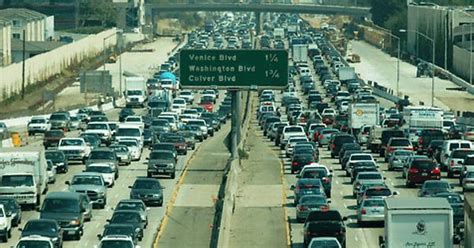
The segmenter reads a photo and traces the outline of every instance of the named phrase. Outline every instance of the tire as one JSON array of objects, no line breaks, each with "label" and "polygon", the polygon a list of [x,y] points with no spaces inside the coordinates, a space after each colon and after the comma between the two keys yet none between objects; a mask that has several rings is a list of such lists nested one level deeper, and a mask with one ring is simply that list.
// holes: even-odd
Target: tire
[{"label": "tire", "polygon": [[295,170],[292,169],[291,172],[291,174],[295,174]]},{"label": "tire", "polygon": [[453,177],[453,173],[448,170],[447,174],[447,178],[452,178]]},{"label": "tire", "polygon": [[305,221],[301,218],[296,218],[296,220],[298,223],[302,223]]},{"label": "tire", "polygon": [[147,172],[147,177],[150,178],[152,177],[152,173]]},{"label": "tire", "polygon": [[172,172],[170,175],[171,180],[172,179],[175,179],[175,172]]}]

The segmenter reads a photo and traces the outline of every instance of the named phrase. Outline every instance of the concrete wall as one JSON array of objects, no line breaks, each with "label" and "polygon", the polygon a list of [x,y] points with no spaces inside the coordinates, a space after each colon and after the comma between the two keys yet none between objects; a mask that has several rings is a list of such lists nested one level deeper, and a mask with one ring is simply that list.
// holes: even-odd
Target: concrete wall
[{"label": "concrete wall", "polygon": [[474,82],[471,73],[473,73],[474,71],[474,50],[473,52],[469,52],[469,51],[456,46],[453,46],[453,71],[458,75],[467,81],[472,85]]},{"label": "concrete wall", "polygon": [[[106,37],[105,46],[107,48],[116,45],[117,41],[116,35],[117,31],[116,29],[110,29],[95,35],[90,35],[87,37],[72,43],[63,46],[49,52],[38,55],[26,60],[26,85],[34,84],[39,81],[43,81],[59,73],[71,65],[79,62],[85,59],[100,55],[103,50],[103,42]],[[22,81],[22,63],[16,63],[0,69],[0,100],[4,97],[3,92],[5,92],[9,95],[20,92]]]}]

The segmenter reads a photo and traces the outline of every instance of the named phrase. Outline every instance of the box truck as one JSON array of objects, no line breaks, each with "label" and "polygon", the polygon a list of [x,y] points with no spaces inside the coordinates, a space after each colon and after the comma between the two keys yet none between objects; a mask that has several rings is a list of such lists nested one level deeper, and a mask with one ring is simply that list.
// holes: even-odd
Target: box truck
[{"label": "box truck", "polygon": [[134,76],[130,76],[132,77],[125,77],[125,90],[124,94],[126,98],[126,106],[129,107],[137,107],[135,106],[143,107],[147,98],[147,92],[146,81],[144,77]]},{"label": "box truck", "polygon": [[367,125],[374,126],[379,125],[380,121],[380,108],[378,103],[350,103],[348,111],[349,114],[348,119],[348,123],[349,127],[353,130],[359,130],[362,126]]},{"label": "box truck", "polygon": [[308,60],[308,45],[306,44],[294,44],[292,48],[292,56],[293,62],[307,62]]},{"label": "box truck", "polygon": [[356,79],[356,75],[354,67],[340,67],[338,70],[338,79],[342,82],[351,80]]},{"label": "box truck", "polygon": [[385,198],[385,220],[384,237],[379,237],[379,242],[381,246],[386,248],[417,247],[442,248],[453,248],[453,211],[448,201],[444,198],[413,198]]},{"label": "box truck", "polygon": [[443,126],[443,110],[439,108],[434,107],[420,106],[408,106],[403,109],[403,118],[405,122],[409,128],[432,128],[441,129]]},{"label": "box truck", "polygon": [[46,161],[43,147],[19,147],[15,148],[0,148],[0,196],[15,198],[20,205],[28,205],[34,208],[38,207],[40,203],[41,194],[46,193],[48,188],[47,162]]}]

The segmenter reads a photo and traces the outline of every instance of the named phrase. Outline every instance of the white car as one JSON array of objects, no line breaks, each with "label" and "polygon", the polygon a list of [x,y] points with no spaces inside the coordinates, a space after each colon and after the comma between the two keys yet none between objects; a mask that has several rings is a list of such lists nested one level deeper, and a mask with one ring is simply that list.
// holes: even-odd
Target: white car
[{"label": "white car", "polygon": [[199,118],[200,115],[197,109],[186,109],[182,112],[183,116],[184,114],[189,115],[195,116],[193,117],[195,118]]},{"label": "white car", "polygon": [[43,133],[49,130],[50,130],[51,125],[48,123],[48,119],[45,117],[37,116],[35,116],[31,118],[27,125],[28,133],[30,135],[34,135],[37,133]]},{"label": "white car", "polygon": [[52,242],[51,238],[37,235],[29,235],[31,236],[22,237],[18,242],[15,247],[16,248],[23,248],[34,247],[49,248],[53,248],[55,247],[53,243]]},{"label": "white car", "polygon": [[94,163],[87,165],[85,172],[93,172],[100,173],[102,176],[107,186],[110,187],[114,186],[115,180],[115,173],[113,169],[109,164],[105,163]]},{"label": "white car", "polygon": [[186,104],[187,106],[186,100],[182,98],[175,98],[172,103],[172,106],[179,106],[179,108],[183,111],[185,108],[186,110]]},{"label": "white car", "polygon": [[86,144],[85,140],[82,138],[62,138],[59,142],[58,146],[58,150],[60,150],[64,152],[68,160],[80,160],[85,161],[85,160],[89,155],[91,150],[90,146]]},{"label": "white car", "polygon": [[177,105],[173,104],[170,109],[172,111],[178,114],[179,115],[181,115],[183,111],[183,108],[179,105]]},{"label": "white car", "polygon": [[321,115],[329,115],[334,116],[338,113],[335,112],[337,111],[331,108],[325,108],[322,113]]},{"label": "white car", "polygon": [[336,238],[332,237],[315,237],[317,238],[312,238],[308,246],[308,248],[327,247],[336,248],[340,248],[342,247],[340,243]]},{"label": "white car", "polygon": [[209,94],[204,94],[200,97],[209,98],[211,98],[212,99],[214,104],[216,103],[216,95],[213,93]]},{"label": "white car", "polygon": [[140,246],[134,244],[133,240],[130,236],[122,235],[107,235],[107,236],[101,238],[99,245],[95,245],[94,248],[102,248],[117,247],[136,248],[140,248]]},{"label": "white car", "polygon": [[194,100],[194,96],[192,92],[193,91],[186,90],[184,90],[180,92],[179,97],[180,98],[185,99],[187,103],[188,103],[192,104]]},{"label": "white car", "polygon": [[129,116],[124,120],[125,124],[130,124],[137,125],[143,133],[144,127],[145,125],[142,117],[140,116]]},{"label": "white car", "polygon": [[118,142],[119,145],[123,145],[127,146],[131,154],[133,160],[137,161],[140,160],[141,155],[142,151],[141,147],[137,140],[133,139],[123,139]]},{"label": "white car", "polygon": [[280,148],[283,149],[285,148],[288,141],[289,137],[294,136],[306,136],[306,134],[303,128],[304,127],[293,125],[291,126],[287,126],[283,128],[282,134],[280,138]]},{"label": "white car", "polygon": [[299,136],[290,136],[288,139],[288,141],[285,147],[285,151],[286,157],[290,157],[293,153],[293,147],[297,144],[295,143],[302,142],[307,142],[308,140],[309,139],[305,136],[303,136],[297,135]]},{"label": "white car", "polygon": [[83,132],[85,133],[89,133],[96,134],[100,137],[103,142],[107,144],[111,141],[112,137],[112,132],[108,123],[109,122],[91,122],[89,123],[88,123],[85,131]]},{"label": "white car", "polygon": [[0,204],[0,231],[1,229],[0,235],[4,235],[0,238],[6,243],[11,236],[11,217],[9,217],[8,218],[7,213],[3,204]]},{"label": "white car", "polygon": [[48,183],[55,183],[56,179],[56,173],[57,175],[56,168],[51,160],[47,160],[47,167]]}]

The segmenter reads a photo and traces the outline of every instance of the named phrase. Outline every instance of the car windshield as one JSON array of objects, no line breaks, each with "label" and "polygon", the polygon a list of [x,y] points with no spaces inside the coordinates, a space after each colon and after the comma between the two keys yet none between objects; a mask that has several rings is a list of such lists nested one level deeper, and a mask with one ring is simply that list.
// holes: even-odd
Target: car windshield
[{"label": "car windshield", "polygon": [[138,96],[142,95],[142,91],[138,90],[128,90],[127,93],[128,96]]},{"label": "car windshield", "polygon": [[351,160],[373,160],[371,155],[352,155],[351,158]]},{"label": "car windshield", "polygon": [[170,160],[174,160],[174,154],[170,152],[154,152],[150,153],[150,159],[159,159]]},{"label": "car windshield", "polygon": [[100,248],[133,248],[135,247],[133,243],[133,242],[125,240],[102,240],[100,244]]},{"label": "car windshield", "polygon": [[113,171],[111,167],[109,166],[88,166],[86,170],[88,172],[106,173],[113,173]]},{"label": "car windshield", "polygon": [[35,124],[41,124],[46,123],[46,120],[44,119],[32,119],[30,122],[30,123]]},{"label": "car windshield", "polygon": [[102,185],[102,181],[100,177],[96,176],[75,176],[72,180],[72,185]]},{"label": "car windshield", "polygon": [[51,130],[53,131],[49,131],[45,133],[45,137],[61,137],[63,136],[63,132],[58,130]]},{"label": "car windshield", "polygon": [[132,140],[128,141],[127,140],[123,141],[123,140],[119,142],[119,144],[124,145],[128,147],[137,147],[137,145],[138,145],[136,141]]},{"label": "car windshield", "polygon": [[466,150],[468,149],[464,150],[465,149],[461,150],[454,150],[452,153],[452,157],[455,158],[464,159],[467,155],[474,154],[474,150]]},{"label": "car windshield", "polygon": [[141,118],[139,117],[127,117],[126,120],[126,122],[142,122]]},{"label": "car windshield", "polygon": [[159,120],[153,120],[151,124],[151,126],[167,126],[169,125],[169,121],[161,119],[157,119]]},{"label": "car windshield", "polygon": [[394,153],[395,156],[408,156],[412,154],[413,152],[405,150],[396,150]]},{"label": "car windshield", "polygon": [[115,212],[111,220],[111,223],[140,223],[141,221],[141,217],[138,215],[139,214],[134,212],[130,213],[126,212],[128,213]]},{"label": "car windshield", "polygon": [[12,175],[6,175],[2,176],[1,184],[0,185],[6,187],[11,187],[30,186],[34,186],[33,179],[33,177],[32,176]]},{"label": "car windshield", "polygon": [[128,150],[127,146],[110,146],[110,148],[116,152],[128,152]]},{"label": "car windshield", "polygon": [[361,173],[360,175],[359,173],[357,178],[360,180],[364,180],[369,179],[369,180],[373,179],[374,180],[378,179],[382,179],[382,175],[378,173]]},{"label": "car windshield", "polygon": [[122,235],[131,236],[135,233],[134,232],[133,226],[125,225],[121,226],[123,225],[118,226],[115,225],[111,226],[107,226],[104,230],[103,236],[114,235]]},{"label": "car windshield", "polygon": [[116,133],[116,136],[125,136],[140,137],[141,135],[140,129],[136,128],[119,128]]},{"label": "car windshield", "polygon": [[319,178],[326,177],[327,175],[327,173],[325,169],[312,169],[308,170],[304,170],[304,172],[302,176],[302,178]]},{"label": "car windshield", "polygon": [[50,116],[50,120],[66,121],[67,119],[67,115],[63,114],[53,114]]},{"label": "car windshield", "polygon": [[377,188],[373,189],[368,189],[366,193],[367,196],[377,197],[378,196],[389,196],[391,195],[391,191],[387,188]]},{"label": "car windshield", "polygon": [[87,125],[87,129],[90,130],[99,130],[108,129],[108,128],[107,124],[91,123]]},{"label": "car windshield", "polygon": [[136,189],[160,189],[161,187],[159,182],[158,181],[146,180],[138,180],[134,183],[133,188]]},{"label": "car windshield", "polygon": [[114,160],[116,159],[113,152],[105,151],[92,151],[90,154],[89,159],[94,160]]},{"label": "car windshield", "polygon": [[43,204],[42,209],[43,212],[48,212],[65,213],[69,213],[73,212],[76,213],[80,211],[79,202],[75,199],[64,199],[60,198],[58,199],[54,199],[46,198]]},{"label": "car windshield", "polygon": [[60,146],[80,146],[84,145],[84,141],[83,140],[75,139],[65,139],[61,140]]},{"label": "car windshield", "polygon": [[144,210],[143,205],[137,202],[119,202],[116,208],[116,210]]},{"label": "car windshield", "polygon": [[56,227],[52,222],[40,221],[35,221],[31,222],[28,222],[25,226],[23,230],[26,231],[48,231],[57,232]]},{"label": "car windshield", "polygon": [[65,156],[63,152],[59,151],[46,151],[45,154],[46,159],[54,161],[61,160],[65,159]]}]

